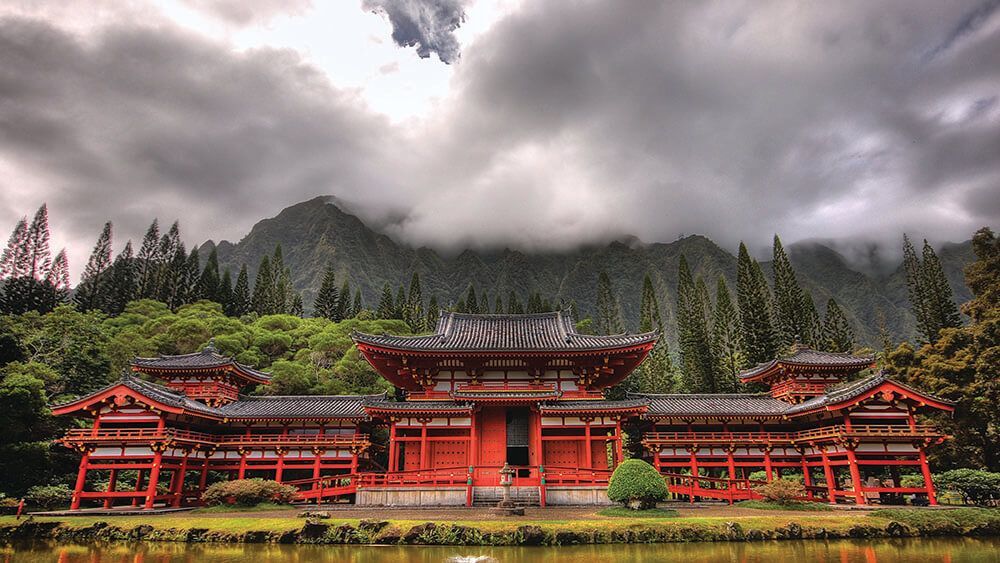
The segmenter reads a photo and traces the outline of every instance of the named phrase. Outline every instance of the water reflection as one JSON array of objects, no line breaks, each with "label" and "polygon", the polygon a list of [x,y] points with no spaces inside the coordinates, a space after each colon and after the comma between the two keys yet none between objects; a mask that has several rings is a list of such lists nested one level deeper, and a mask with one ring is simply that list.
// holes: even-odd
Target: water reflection
[{"label": "water reflection", "polygon": [[804,561],[827,563],[899,563],[916,561],[950,563],[992,563],[1000,560],[1000,539],[947,538],[868,541],[794,541],[742,543],[734,542],[675,544],[574,546],[533,548],[469,547],[224,545],[159,543],[151,544],[58,545],[43,543],[32,543],[0,548],[0,561],[29,563],[57,561],[65,563],[247,563],[274,563],[278,562],[305,563],[397,563],[404,562],[427,563],[596,563],[682,561],[686,563]]}]

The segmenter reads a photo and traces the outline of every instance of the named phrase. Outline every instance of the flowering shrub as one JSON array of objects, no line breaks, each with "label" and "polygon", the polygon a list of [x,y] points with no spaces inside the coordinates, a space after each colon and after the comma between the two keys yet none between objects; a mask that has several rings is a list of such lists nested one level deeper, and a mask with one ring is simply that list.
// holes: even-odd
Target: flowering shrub
[{"label": "flowering shrub", "polygon": [[795,480],[782,478],[774,480],[769,483],[755,487],[753,491],[760,495],[765,499],[780,504],[788,504],[805,495],[803,484]]},{"label": "flowering shrub", "polygon": [[283,485],[277,481],[255,478],[220,482],[210,485],[202,495],[201,500],[208,505],[229,505],[252,506],[266,502],[282,504],[290,504],[297,494],[297,490],[293,486]]}]

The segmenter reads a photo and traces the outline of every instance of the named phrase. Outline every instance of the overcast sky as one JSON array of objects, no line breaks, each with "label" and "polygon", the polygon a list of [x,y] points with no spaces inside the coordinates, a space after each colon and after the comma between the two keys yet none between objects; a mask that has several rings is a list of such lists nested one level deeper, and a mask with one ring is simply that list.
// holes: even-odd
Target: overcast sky
[{"label": "overcast sky", "polygon": [[74,274],[80,271],[104,221],[115,223],[116,248],[140,236],[154,216],[164,224],[179,218],[187,242],[240,238],[258,220],[315,195],[333,194],[400,240],[442,248],[506,245],[529,249],[561,248],[631,234],[651,243],[702,232],[732,250],[741,238],[760,248],[778,231],[786,242],[811,238],[869,239],[897,244],[901,231],[936,240],[966,240],[979,225],[1000,225],[1000,0],[784,2],[538,2],[382,0],[182,0],[151,2],[12,0],[0,6],[0,234],[47,201],[56,247],[67,245]]}]

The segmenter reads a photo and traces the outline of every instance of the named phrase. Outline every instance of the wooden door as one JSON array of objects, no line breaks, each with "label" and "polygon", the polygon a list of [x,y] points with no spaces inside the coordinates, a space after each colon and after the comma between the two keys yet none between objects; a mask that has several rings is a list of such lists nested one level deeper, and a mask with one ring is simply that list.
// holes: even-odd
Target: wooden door
[{"label": "wooden door", "polygon": [[476,414],[479,433],[478,445],[473,446],[479,448],[478,465],[484,467],[476,471],[476,485],[499,485],[499,477],[498,470],[506,462],[506,413],[504,408],[491,407],[483,409]]}]

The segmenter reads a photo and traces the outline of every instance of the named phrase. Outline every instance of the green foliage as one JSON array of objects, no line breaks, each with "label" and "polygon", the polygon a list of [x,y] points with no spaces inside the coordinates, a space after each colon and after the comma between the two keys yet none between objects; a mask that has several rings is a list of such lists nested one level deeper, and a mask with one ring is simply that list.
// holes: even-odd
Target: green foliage
[{"label": "green foliage", "polygon": [[771,501],[751,500],[737,502],[735,506],[742,508],[747,508],[761,510],[801,511],[831,511],[835,509],[825,503],[793,500],[781,503]]},{"label": "green foliage", "polygon": [[955,469],[935,475],[934,480],[936,486],[943,490],[956,492],[961,494],[966,503],[983,505],[995,503],[1000,497],[1000,473],[996,473],[971,469]]},{"label": "green foliage", "polygon": [[67,485],[61,484],[56,485],[43,485],[31,487],[25,494],[25,498],[28,502],[46,509],[51,509],[62,505],[66,505],[70,502],[72,495],[72,491]]},{"label": "green foliage", "polygon": [[[625,330],[618,298],[615,293],[610,279],[606,271],[601,271],[598,278],[596,305],[597,310],[596,327],[598,333],[604,335],[621,334]],[[541,306],[533,306],[529,304],[529,312],[540,312],[533,309],[545,308]]]},{"label": "green foliage", "polygon": [[717,361],[714,354],[709,329],[709,320],[711,316],[711,304],[702,280],[694,281],[685,256],[681,254],[679,262],[677,297],[677,313],[678,341],[682,363],[681,382],[683,390],[690,393],[707,393],[718,392]]},{"label": "green foliage", "polygon": [[778,356],[778,341],[772,318],[771,296],[759,263],[750,257],[745,245],[740,243],[737,266],[737,298],[748,365],[753,365],[771,360]]},{"label": "green foliage", "polygon": [[612,507],[603,509],[597,512],[598,515],[610,517],[637,518],[675,518],[680,515],[676,510],[672,509],[653,508],[641,510],[636,510],[620,507]]},{"label": "green foliage", "polygon": [[[640,321],[639,328],[640,332],[655,332],[660,336],[653,349],[631,378],[636,379],[635,383],[628,386],[631,390],[647,393],[666,393],[672,391],[674,386],[674,371],[667,341],[660,307],[650,275],[648,273],[644,276],[640,312]],[[589,318],[582,322],[590,322]]]},{"label": "green foliage", "polygon": [[717,372],[719,376],[719,391],[732,392],[737,391],[739,387],[738,374],[746,365],[746,356],[743,346],[739,315],[732,302],[731,295],[723,277],[719,277],[717,282],[716,295],[716,304],[712,324],[712,352],[717,363]]},{"label": "green foliage", "polygon": [[765,500],[779,504],[786,504],[800,498],[805,496],[805,491],[802,482],[791,479],[782,478],[773,480],[768,483],[756,486],[753,491],[762,496]]},{"label": "green foliage", "polygon": [[917,327],[924,342],[936,343],[942,329],[960,327],[961,322],[952,291],[945,275],[940,261],[933,249],[925,239],[921,259],[917,257],[916,252],[908,237],[904,234],[904,268],[906,275],[908,294],[913,314],[917,320]]},{"label": "green foliage", "polygon": [[782,347],[788,347],[797,342],[804,342],[809,335],[808,316],[804,314],[805,294],[800,286],[795,272],[778,236],[775,234],[773,242],[773,255],[772,266],[774,274],[774,310],[775,322],[779,338],[779,342]]},{"label": "green foliage", "polygon": [[652,508],[656,502],[663,500],[667,497],[668,491],[664,479],[654,467],[647,462],[637,459],[626,459],[614,471],[610,479],[607,494],[610,501],[622,503],[633,509],[643,509]]},{"label": "green foliage", "polygon": [[255,506],[262,503],[289,504],[296,498],[297,491],[293,486],[283,485],[276,481],[255,478],[220,482],[210,485],[202,495],[201,500],[209,506],[226,505]]},{"label": "green foliage", "polygon": [[831,298],[827,304],[826,314],[824,318],[822,331],[823,337],[823,344],[822,349],[831,352],[849,352],[853,350],[854,346],[854,334],[843,312],[835,300]]}]

